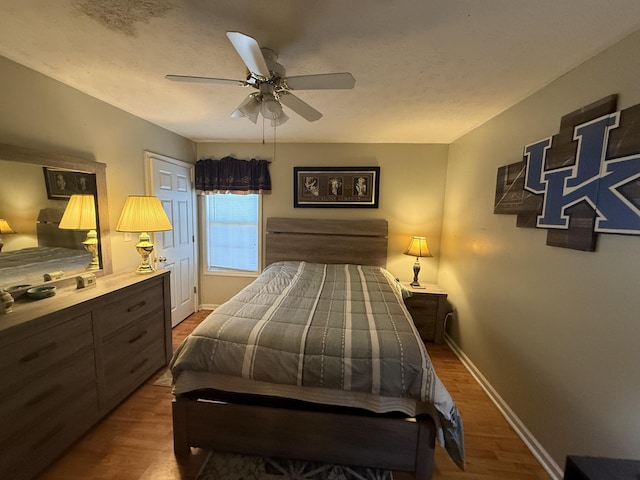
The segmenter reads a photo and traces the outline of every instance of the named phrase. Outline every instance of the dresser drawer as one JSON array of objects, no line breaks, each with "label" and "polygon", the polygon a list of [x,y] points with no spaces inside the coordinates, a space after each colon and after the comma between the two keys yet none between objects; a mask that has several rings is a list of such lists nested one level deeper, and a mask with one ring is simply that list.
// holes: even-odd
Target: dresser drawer
[{"label": "dresser drawer", "polygon": [[32,478],[46,467],[66,450],[70,444],[87,431],[99,418],[97,411],[97,393],[95,388],[89,388],[65,399],[64,407],[60,407],[49,410],[46,415],[42,415],[35,421],[9,436],[5,436],[3,423],[3,438],[0,442],[0,478],[16,480],[27,480]]},{"label": "dresser drawer", "polygon": [[[97,397],[96,375],[94,351],[92,347],[88,347],[69,358],[47,371],[43,371],[40,375],[33,377],[18,388],[4,392],[0,406],[0,451],[6,446],[6,441],[11,440],[12,436],[35,428],[48,418],[57,416],[59,412],[68,410],[68,402],[76,396],[80,396],[90,391]],[[97,413],[97,400],[93,405],[93,410]]]},{"label": "dresser drawer", "polygon": [[18,386],[22,388],[33,381],[34,377],[42,376],[43,372],[54,369],[55,365],[74,355],[78,352],[93,345],[93,334],[91,318],[91,314],[87,313],[43,331],[29,337],[28,341],[22,341],[7,345],[0,349],[0,376],[3,380],[0,385],[0,396],[4,397],[6,392],[14,391]]},{"label": "dresser drawer", "polygon": [[113,398],[125,396],[132,391],[166,363],[164,332],[164,324],[162,320],[162,312],[145,317],[138,322],[119,332],[104,343],[106,398],[108,404]]},{"label": "dresser drawer", "polygon": [[105,366],[108,372],[120,363],[133,363],[133,358],[141,351],[151,344],[159,345],[163,350],[164,346],[164,326],[161,313],[149,315],[141,319],[136,323],[121,331],[109,338],[104,343]]},{"label": "dresser drawer", "polygon": [[162,284],[154,281],[150,286],[143,287],[139,286],[128,288],[111,296],[108,303],[101,307],[97,314],[97,318],[100,323],[103,335],[108,336],[156,310],[162,309],[164,304]]}]

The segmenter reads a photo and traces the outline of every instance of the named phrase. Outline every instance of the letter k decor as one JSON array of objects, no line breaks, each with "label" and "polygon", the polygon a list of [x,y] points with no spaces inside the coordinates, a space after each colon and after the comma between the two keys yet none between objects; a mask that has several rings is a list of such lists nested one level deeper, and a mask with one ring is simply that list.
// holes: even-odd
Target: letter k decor
[{"label": "letter k decor", "polygon": [[494,214],[518,214],[517,226],[547,229],[547,245],[595,252],[598,233],[640,235],[640,104],[622,111],[616,111],[617,95],[612,95],[563,117],[558,135],[524,146],[523,161],[498,168]]}]

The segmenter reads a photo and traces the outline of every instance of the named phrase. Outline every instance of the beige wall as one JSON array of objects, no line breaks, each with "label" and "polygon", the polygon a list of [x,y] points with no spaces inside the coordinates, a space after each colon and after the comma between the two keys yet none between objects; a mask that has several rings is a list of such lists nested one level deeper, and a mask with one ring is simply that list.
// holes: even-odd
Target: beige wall
[{"label": "beige wall", "polygon": [[115,232],[115,226],[127,195],[134,194],[144,194],[144,151],[148,150],[189,162],[195,162],[195,143],[132,115],[95,99],[0,56],[0,76],[2,83],[0,90],[0,142],[61,154],[74,155],[95,160],[107,164],[107,182],[109,214],[114,271],[134,269],[141,259],[134,247],[135,242],[124,242],[124,234]]},{"label": "beige wall", "polygon": [[6,161],[0,159],[0,218],[6,219],[17,235],[3,235],[4,246],[2,252],[38,246],[37,229],[37,218],[42,208],[59,208],[67,203],[48,199],[42,167],[37,165]]},{"label": "beige wall", "polygon": [[[257,158],[271,160],[270,173],[272,178],[273,194],[263,196],[263,215],[265,219],[270,216],[314,218],[337,218],[344,219],[367,218],[386,218],[389,223],[389,240],[387,268],[402,280],[410,281],[412,277],[412,265],[416,259],[401,254],[408,245],[412,235],[421,234],[426,236],[434,258],[423,258],[420,279],[423,283],[436,283],[440,247],[440,237],[448,145],[366,144],[277,144],[275,161],[272,144],[208,144],[198,144],[198,158],[221,158],[228,155],[246,159]],[[381,166],[379,209],[323,208],[293,208],[293,166]],[[227,299],[252,279],[203,275],[201,279],[201,303],[206,304],[218,304]]]},{"label": "beige wall", "polygon": [[600,235],[596,253],[545,246],[546,230],[516,228],[514,216],[492,214],[497,167],[522,160],[523,146],[557,133],[561,116],[610,94],[619,93],[619,110],[640,103],[640,63],[637,56],[640,33],[636,33],[450,145],[441,254],[438,282],[448,290],[458,317],[449,327],[454,340],[558,464],[563,467],[565,454],[576,454],[639,458],[640,432],[640,289],[640,236]]}]

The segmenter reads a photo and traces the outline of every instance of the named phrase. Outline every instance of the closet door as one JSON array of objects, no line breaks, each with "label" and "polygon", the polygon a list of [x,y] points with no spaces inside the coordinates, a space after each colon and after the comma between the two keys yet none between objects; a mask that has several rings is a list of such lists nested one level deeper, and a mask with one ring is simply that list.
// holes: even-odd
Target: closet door
[{"label": "closet door", "polygon": [[168,269],[171,273],[171,297],[172,326],[175,326],[196,310],[197,298],[195,286],[197,282],[197,255],[194,210],[195,198],[192,181],[193,165],[152,153],[146,153],[149,167],[150,189],[149,193],[159,198],[173,227],[170,231],[156,233],[154,242],[156,267]]}]

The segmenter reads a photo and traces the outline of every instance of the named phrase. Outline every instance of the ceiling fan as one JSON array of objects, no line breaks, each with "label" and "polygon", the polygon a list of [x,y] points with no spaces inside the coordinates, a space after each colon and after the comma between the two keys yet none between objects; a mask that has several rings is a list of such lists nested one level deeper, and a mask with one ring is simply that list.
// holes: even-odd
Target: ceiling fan
[{"label": "ceiling fan", "polygon": [[261,48],[254,38],[239,32],[226,32],[227,36],[248,69],[246,80],[239,80],[183,75],[165,75],[168,80],[186,82],[213,83],[242,86],[250,86],[258,90],[248,96],[230,116],[235,117],[247,117],[255,124],[260,113],[275,126],[281,125],[289,119],[283,110],[282,104],[310,122],[318,120],[322,117],[321,113],[293,94],[291,90],[338,89],[352,89],[356,82],[350,72],[306,75],[287,77],[285,68],[277,62],[277,54],[269,48]]}]

